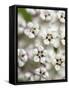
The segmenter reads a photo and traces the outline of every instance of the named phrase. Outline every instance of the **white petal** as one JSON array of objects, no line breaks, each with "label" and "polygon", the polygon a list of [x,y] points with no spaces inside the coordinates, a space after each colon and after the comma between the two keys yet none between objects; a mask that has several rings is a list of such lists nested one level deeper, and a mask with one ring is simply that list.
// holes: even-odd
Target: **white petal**
[{"label": "white petal", "polygon": [[43,46],[39,45],[41,46],[38,46],[38,50],[40,51],[44,50]]},{"label": "white petal", "polygon": [[46,39],[45,38],[44,43],[45,45],[49,45],[49,41]]},{"label": "white petal", "polygon": [[49,78],[49,73],[46,71],[45,75],[43,76],[47,78],[48,76]]},{"label": "white petal", "polygon": [[47,50],[44,50],[43,53],[44,56],[48,55],[47,54]]},{"label": "white petal", "polygon": [[18,57],[20,53],[20,49],[18,49]]},{"label": "white petal", "polygon": [[52,61],[52,64],[55,65],[56,64],[56,60],[55,57]]},{"label": "white petal", "polygon": [[37,35],[39,33],[39,29],[36,29],[35,31],[35,35]]},{"label": "white petal", "polygon": [[55,65],[56,72],[57,71],[61,70],[60,69],[60,66],[59,65]]},{"label": "white petal", "polygon": [[42,72],[46,72],[46,67],[41,66],[40,68]]},{"label": "white petal", "polygon": [[65,65],[64,61],[62,64],[63,68]]},{"label": "white petal", "polygon": [[25,35],[29,36],[29,32],[30,32],[29,28],[27,29],[25,29],[24,32]]},{"label": "white petal", "polygon": [[33,23],[31,22],[30,22],[27,24],[28,28],[32,28],[33,27]]},{"label": "white petal", "polygon": [[40,62],[43,63],[45,63],[46,58],[45,57],[41,57],[41,58]]},{"label": "white petal", "polygon": [[28,37],[32,39],[33,38],[35,38],[35,35],[30,32]]},{"label": "white petal", "polygon": [[48,17],[44,20],[48,21],[51,21],[52,17],[51,16],[46,16]]},{"label": "white petal", "polygon": [[38,52],[38,50],[36,49],[35,50],[34,48],[33,53],[35,56]]},{"label": "white petal", "polygon": [[40,68],[36,68],[38,69],[35,69],[34,73],[35,71],[35,74],[38,74],[39,76],[40,72]]},{"label": "white petal", "polygon": [[25,63],[23,62],[19,59],[18,60],[18,65],[19,67],[23,67]]},{"label": "white petal", "polygon": [[43,20],[45,20],[45,18],[44,14],[40,14],[40,18]]},{"label": "white petal", "polygon": [[34,62],[39,62],[39,57],[38,56],[34,56]]},{"label": "white petal", "polygon": [[65,44],[65,40],[62,39],[61,42],[64,46]]},{"label": "white petal", "polygon": [[27,62],[28,58],[26,54],[24,57],[24,60],[22,61]]},{"label": "white petal", "polygon": [[65,19],[64,18],[60,18],[60,22],[63,23],[65,23]]}]

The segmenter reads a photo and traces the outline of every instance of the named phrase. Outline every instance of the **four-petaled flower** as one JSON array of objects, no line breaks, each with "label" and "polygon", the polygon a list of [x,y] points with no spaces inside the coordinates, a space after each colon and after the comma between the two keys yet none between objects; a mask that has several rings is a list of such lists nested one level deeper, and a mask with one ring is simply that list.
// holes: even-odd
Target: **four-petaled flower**
[{"label": "four-petaled flower", "polygon": [[36,62],[45,63],[46,62],[46,58],[47,52],[42,46],[40,46],[38,47],[33,50],[33,54],[34,62]]},{"label": "four-petaled flower", "polygon": [[29,22],[27,25],[27,26],[24,32],[29,38],[35,38],[35,36],[37,36],[40,30],[40,28],[38,24],[37,23]]},{"label": "four-petaled flower", "polygon": [[[46,31],[41,34],[42,40],[43,38],[43,43],[48,46],[49,45],[51,45],[57,48],[59,45],[59,36],[57,32],[55,31],[53,31],[49,29],[49,30]],[[57,42],[56,43],[56,41],[57,41]]]}]

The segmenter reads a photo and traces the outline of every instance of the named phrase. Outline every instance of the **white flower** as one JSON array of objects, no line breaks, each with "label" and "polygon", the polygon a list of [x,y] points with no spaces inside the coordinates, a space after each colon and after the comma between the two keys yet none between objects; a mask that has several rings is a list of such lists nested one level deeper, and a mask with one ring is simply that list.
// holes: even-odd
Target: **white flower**
[{"label": "white flower", "polygon": [[39,9],[26,9],[28,13],[29,13],[34,16],[38,15],[40,11]]},{"label": "white flower", "polygon": [[40,80],[44,80],[48,79],[49,75],[46,69],[47,68],[42,66],[36,69],[35,70],[34,72],[37,79]]},{"label": "white flower", "polygon": [[18,49],[18,66],[20,67],[25,66],[23,65],[27,62],[28,58],[26,51],[23,49]]},{"label": "white flower", "polygon": [[40,47],[34,49],[33,51],[33,55],[34,61],[35,62],[45,63],[46,61],[46,59],[47,51],[45,50],[44,49],[42,46],[38,46]]},{"label": "white flower", "polygon": [[24,33],[30,38],[35,38],[35,36],[37,36],[40,30],[40,28],[38,24],[36,23],[30,22],[27,24],[27,28],[26,28]]},{"label": "white flower", "polygon": [[57,48],[59,45],[59,36],[57,31],[52,31],[52,29],[47,29],[44,33],[43,32],[41,36],[43,40],[43,43],[48,46],[49,45],[51,45]]},{"label": "white flower", "polygon": [[[40,17],[43,21],[47,21],[48,22],[52,20],[53,18],[53,11],[51,10],[40,10]],[[54,16],[54,18],[55,18],[55,17]]]},{"label": "white flower", "polygon": [[65,58],[62,54],[61,56],[61,53],[57,54],[56,53],[55,57],[52,62],[54,66],[56,71],[60,71],[62,67],[63,69],[65,65]]},{"label": "white flower", "polygon": [[18,34],[22,34],[23,33],[25,26],[26,28],[26,23],[22,16],[19,14],[18,15]]},{"label": "white flower", "polygon": [[58,11],[57,13],[57,17],[60,22],[61,23],[65,23],[65,11]]}]

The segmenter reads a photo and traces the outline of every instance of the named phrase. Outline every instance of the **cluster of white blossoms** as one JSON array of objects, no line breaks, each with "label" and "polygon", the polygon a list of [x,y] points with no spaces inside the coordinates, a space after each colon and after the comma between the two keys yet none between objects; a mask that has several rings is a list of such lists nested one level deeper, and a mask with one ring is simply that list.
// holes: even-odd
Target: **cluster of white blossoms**
[{"label": "cluster of white blossoms", "polygon": [[26,10],[32,17],[32,21],[27,22],[19,12],[18,15],[18,80],[21,81],[36,81],[49,80],[64,79],[65,77],[65,11],[61,10],[55,10],[39,9],[26,9]]}]

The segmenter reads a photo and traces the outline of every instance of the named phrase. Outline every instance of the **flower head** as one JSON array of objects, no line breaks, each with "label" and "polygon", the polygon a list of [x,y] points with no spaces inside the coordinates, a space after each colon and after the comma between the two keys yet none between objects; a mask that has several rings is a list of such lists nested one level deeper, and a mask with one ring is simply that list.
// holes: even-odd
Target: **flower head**
[{"label": "flower head", "polygon": [[58,11],[57,13],[57,17],[60,22],[61,23],[65,23],[65,11]]},{"label": "flower head", "polygon": [[41,10],[40,13],[40,17],[43,21],[47,21],[48,22],[52,20],[52,11],[50,10]]},{"label": "flower head", "polygon": [[46,62],[46,58],[47,52],[48,51],[44,50],[45,49],[41,46],[38,47],[33,50],[33,57],[35,62],[45,63]]},{"label": "flower head", "polygon": [[45,67],[42,66],[36,69],[35,70],[34,72],[36,76],[40,76],[37,78],[40,80],[44,80],[48,79],[49,75]]},{"label": "flower head", "polygon": [[54,66],[56,71],[62,70],[60,69],[63,68],[65,65],[65,57],[63,55],[59,54],[55,55],[55,59],[54,57],[52,64],[53,63]]},{"label": "flower head", "polygon": [[[48,46],[49,45],[53,45],[51,46],[58,47],[59,45],[59,36],[57,32],[58,31],[52,31],[55,29],[51,30],[53,29],[47,29],[46,31],[42,32],[41,36],[43,40],[43,43]],[[57,41],[57,42],[56,43],[56,41]]]},{"label": "flower head", "polygon": [[27,24],[27,28],[26,28],[24,33],[30,38],[35,38],[35,36],[37,36],[40,30],[40,28],[38,24],[36,23],[30,22]]}]

